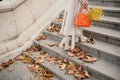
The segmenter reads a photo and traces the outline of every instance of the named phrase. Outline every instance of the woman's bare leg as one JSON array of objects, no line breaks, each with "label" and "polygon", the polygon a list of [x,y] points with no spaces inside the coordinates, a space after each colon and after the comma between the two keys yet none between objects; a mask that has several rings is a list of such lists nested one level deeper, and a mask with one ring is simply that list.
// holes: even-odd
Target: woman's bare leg
[{"label": "woman's bare leg", "polygon": [[79,36],[77,35],[75,35],[75,42],[79,42]]},{"label": "woman's bare leg", "polygon": [[71,45],[71,49],[74,49],[75,47],[75,35],[72,35]]},{"label": "woman's bare leg", "polygon": [[83,36],[83,28],[80,28],[80,32],[81,34],[79,36],[81,40],[81,42],[83,42],[87,41],[87,37]]},{"label": "woman's bare leg", "polygon": [[59,47],[63,48],[64,46],[62,45],[65,45],[65,50],[69,50],[70,48],[69,44],[70,40],[70,37],[69,36],[65,36],[62,40],[60,44],[59,43]]}]

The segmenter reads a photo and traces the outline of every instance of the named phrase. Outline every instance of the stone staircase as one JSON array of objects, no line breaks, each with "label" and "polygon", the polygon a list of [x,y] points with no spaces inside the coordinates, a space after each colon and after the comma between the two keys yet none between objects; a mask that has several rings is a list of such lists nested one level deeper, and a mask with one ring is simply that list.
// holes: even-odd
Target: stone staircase
[{"label": "stone staircase", "polygon": [[[55,46],[52,47],[48,46],[48,43],[56,42],[60,42],[62,40],[63,36],[60,35],[55,32],[50,32],[46,29],[52,24],[53,24],[58,27],[61,28],[61,23],[57,22],[54,20],[48,25],[44,27],[43,31],[38,34],[43,34],[46,36],[46,40],[42,40],[38,41],[35,40],[33,41],[36,46],[40,45],[42,50],[48,53],[50,57],[51,56],[54,56],[59,58],[60,59],[67,59],[67,60],[83,66],[90,74],[92,78],[90,79],[83,79],[86,80],[120,80],[120,0],[104,0],[104,3],[103,0],[89,0],[90,5],[89,6],[90,8],[94,6],[96,6],[102,8],[104,12],[104,16],[102,18],[102,22],[96,22],[94,21],[92,26],[90,28],[86,28],[84,31],[84,35],[88,37],[89,37],[90,34],[93,35],[93,36],[96,40],[95,44],[85,43],[83,43],[79,42],[75,44],[87,53],[97,58],[97,60],[94,64],[88,63],[82,63],[84,62],[76,57],[70,57],[65,53],[67,53],[65,50]],[[51,71],[55,76],[52,80],[78,80],[74,76],[65,74],[65,70],[60,70],[58,65],[54,64],[50,64],[46,59],[44,62],[39,64],[44,67]],[[22,68],[23,64],[18,62],[17,68],[18,70],[18,74],[20,71],[19,72],[19,67]],[[29,56],[35,60],[37,55],[33,53],[34,54],[31,56]],[[27,69],[23,69],[22,72],[22,73],[19,74],[22,75],[25,71],[28,72]],[[11,75],[7,74],[6,71],[3,70],[3,72],[7,75],[11,77]],[[26,77],[22,80],[24,80],[28,79],[29,76],[23,76]],[[62,14],[61,12],[60,15],[57,17],[61,16],[64,16],[63,12]],[[5,75],[3,75],[4,79],[7,79]],[[15,74],[16,74],[16,72],[12,72]],[[15,56],[18,54],[19,56],[18,52]],[[15,55],[11,55],[12,57]],[[9,80],[13,80],[12,78]],[[20,77],[18,76],[17,76],[18,78]],[[6,58],[8,58],[7,56]],[[16,64],[15,65],[16,67]],[[2,75],[2,72],[1,73]]]},{"label": "stone staircase", "polygon": [[[51,47],[47,45],[48,43],[55,42],[59,42],[62,40],[63,36],[60,35],[55,32],[51,32],[47,31],[48,26],[46,26],[42,32],[46,37],[46,40],[36,41],[35,39],[34,44],[36,45],[40,45],[42,49],[50,55],[53,56],[55,56],[61,59],[66,59],[75,63],[75,64],[79,64],[83,66],[90,74],[92,76],[91,80],[120,80],[120,16],[120,1],[118,0],[105,0],[103,3],[102,0],[89,0],[90,5],[89,7],[97,6],[98,7],[102,8],[104,12],[104,16],[102,18],[102,22],[96,22],[94,21],[92,26],[90,28],[86,28],[84,31],[84,35],[89,37],[90,34],[92,34],[96,40],[95,44],[86,43],[82,43],[80,42],[76,43],[76,46],[80,47],[81,49],[85,51],[89,54],[93,56],[98,58],[98,59],[94,64],[86,63],[83,64],[83,62],[75,57],[70,57],[67,55],[65,50],[55,46]],[[76,78],[71,75],[66,75],[64,70],[60,70],[58,67],[58,65],[52,64],[50,64],[47,60],[43,63],[39,65],[41,65],[48,69],[52,72],[57,76],[58,76],[60,80],[76,80]],[[61,23],[57,22],[53,20],[53,21],[50,23],[61,28]],[[34,60],[36,55],[33,56]],[[63,13],[59,14],[62,15],[63,15]],[[86,79],[84,80],[88,80],[90,79]]]}]

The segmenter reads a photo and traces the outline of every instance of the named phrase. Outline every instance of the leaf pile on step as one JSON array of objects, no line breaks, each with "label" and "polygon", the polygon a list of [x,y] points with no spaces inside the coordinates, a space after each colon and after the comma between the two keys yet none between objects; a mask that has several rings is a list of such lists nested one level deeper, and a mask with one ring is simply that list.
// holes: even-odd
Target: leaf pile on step
[{"label": "leaf pile on step", "polygon": [[63,14],[61,13],[58,18],[55,19],[56,22],[61,23],[62,23],[63,19]]},{"label": "leaf pile on step", "polygon": [[[47,56],[47,61],[51,63],[58,64],[59,68],[62,70],[66,70],[66,72],[64,73],[71,75],[73,75],[79,80],[87,78],[91,78],[90,74],[80,65],[75,65],[74,63],[70,62],[65,59],[60,59],[56,57],[52,56],[48,56],[48,54],[45,54],[47,53],[41,50],[38,54],[37,52],[36,55],[35,64],[33,64],[31,65],[30,63],[29,67],[31,71],[37,73],[35,72],[39,72],[39,68],[38,64],[41,63],[42,63],[46,60],[44,60]],[[76,55],[71,53],[77,53],[81,51],[81,49],[77,47],[76,48],[70,51],[71,52],[70,55],[72,54],[72,56],[74,56]],[[86,56],[81,57],[83,56],[78,56],[81,58],[85,57]],[[85,52],[80,52],[83,53]]]},{"label": "leaf pile on step", "polygon": [[75,49],[69,50],[67,51],[67,55],[71,57],[72,57],[76,56],[77,58],[89,63],[92,63],[96,61],[98,59],[93,57],[94,56],[89,55],[84,51],[79,48],[80,47],[75,47]]},{"label": "leaf pile on step", "polygon": [[79,80],[87,78],[91,78],[90,74],[80,65],[75,65],[74,63],[70,62],[65,59],[59,59],[56,57],[51,56],[46,59],[51,63],[59,64],[58,65],[61,70],[66,70],[66,72],[64,73],[71,75],[73,75]]},{"label": "leaf pile on step", "polygon": [[20,61],[27,64],[28,65],[28,69],[33,73],[34,77],[38,80],[52,80],[50,79],[54,77],[53,73],[52,73],[46,69],[40,66],[39,64],[40,62],[44,62],[44,58],[48,55],[44,53],[46,52],[40,51],[39,50],[39,55],[36,57],[39,58],[39,62],[37,59],[35,60],[30,57],[31,56],[27,54],[28,52],[32,54],[32,52],[35,52],[36,54],[36,50],[38,53],[39,47],[36,47],[32,45],[32,46],[21,53],[21,55],[19,55],[13,59],[8,60],[10,61],[3,62],[0,66],[0,71],[7,67],[9,67],[8,70],[9,72],[13,71],[13,69],[10,65],[14,63],[16,61]]},{"label": "leaf pile on step", "polygon": [[18,56],[14,59],[22,61],[23,63],[27,63],[31,64],[36,62],[28,56],[26,55],[20,55]]},{"label": "leaf pile on step", "polygon": [[33,45],[31,46],[24,51],[23,52],[23,53],[27,52],[28,53],[35,52],[39,51],[40,47],[41,46],[35,46]]},{"label": "leaf pile on step", "polygon": [[[23,62],[23,63],[27,63],[28,64],[28,68],[34,75],[36,79],[41,80],[51,80],[52,77],[54,77],[54,75],[46,69],[40,66],[39,63],[40,62],[44,62],[44,58],[48,55],[46,54],[42,54],[36,57],[39,58],[39,62],[37,59],[35,60],[28,56],[28,55],[23,54],[18,56],[17,55],[16,60],[19,60]],[[42,59],[41,60],[41,58],[42,58]]]},{"label": "leaf pile on step", "polygon": [[14,63],[14,60],[10,59],[9,61],[3,62],[0,66],[0,71],[7,67],[10,67],[8,66]]},{"label": "leaf pile on step", "polygon": [[46,38],[47,37],[43,34],[41,34],[37,39],[36,37],[36,41],[45,40]]},{"label": "leaf pile on step", "polygon": [[51,80],[52,77],[54,77],[54,75],[46,69],[42,67],[39,66],[39,64],[29,64],[28,67],[29,70],[34,73],[35,78],[39,80]]},{"label": "leaf pile on step", "polygon": [[87,72],[89,71],[87,71],[80,65],[76,65],[71,62],[67,65],[66,69],[66,73],[72,75],[74,75],[77,79],[78,80],[84,79],[87,78],[91,78],[90,74]]},{"label": "leaf pile on step", "polygon": [[52,24],[46,29],[50,32],[55,32],[59,33],[60,32],[60,28],[59,27],[54,25],[55,24]]}]

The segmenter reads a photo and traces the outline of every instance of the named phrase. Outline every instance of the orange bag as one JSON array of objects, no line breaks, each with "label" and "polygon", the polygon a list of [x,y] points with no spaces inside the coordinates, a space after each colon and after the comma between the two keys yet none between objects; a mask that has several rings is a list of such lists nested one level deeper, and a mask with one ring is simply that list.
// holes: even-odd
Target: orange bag
[{"label": "orange bag", "polygon": [[77,13],[77,14],[74,21],[74,25],[77,27],[90,27],[91,23],[90,18],[89,20],[88,14],[85,14],[81,12]]}]

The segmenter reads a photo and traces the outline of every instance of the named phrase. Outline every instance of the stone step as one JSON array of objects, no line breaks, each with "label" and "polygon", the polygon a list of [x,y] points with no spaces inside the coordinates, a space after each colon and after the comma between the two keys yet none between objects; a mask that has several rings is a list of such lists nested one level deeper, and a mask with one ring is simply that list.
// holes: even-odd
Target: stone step
[{"label": "stone step", "polygon": [[34,78],[34,77],[27,67],[27,65],[19,61],[17,61],[9,66],[14,69],[12,70],[14,71],[9,71],[9,67],[5,68],[4,70],[0,71],[0,80],[38,80]]},{"label": "stone step", "polygon": [[[104,59],[108,61],[112,62],[116,64],[119,64],[120,65],[119,61],[120,63],[120,56],[119,51],[120,53],[120,47],[115,45],[114,45],[104,42],[96,40],[96,43],[95,44],[81,43],[77,43],[77,46],[79,46],[84,50],[87,52],[88,52],[93,55],[99,58]],[[44,34],[47,38],[54,40],[58,42],[60,42],[61,41],[63,37],[53,32],[54,33],[51,33],[47,31],[45,31]]]},{"label": "stone step", "polygon": [[[0,80],[37,80],[33,75],[33,73],[29,71],[28,67],[27,69],[28,65],[20,61],[17,61],[10,65],[10,66],[13,70],[14,71],[9,71],[9,67],[5,68],[4,70],[0,71]],[[55,76],[51,79],[54,80],[61,80],[57,77]],[[25,75],[25,73],[26,73],[26,74]]]},{"label": "stone step", "polygon": [[[120,31],[114,30],[112,30],[108,28],[97,26],[92,25],[90,28],[84,28],[84,32],[85,36],[90,36],[91,33],[94,37],[96,39],[106,42],[114,44],[120,46]],[[61,24],[54,22],[53,22],[55,25],[61,27]],[[113,33],[114,33],[114,34],[113,35]]]},{"label": "stone step", "polygon": [[90,74],[95,76],[97,79],[106,80],[119,80],[120,78],[119,74],[120,76],[120,67],[112,63],[98,58],[98,60],[93,64],[87,63],[83,63],[82,61],[75,57],[69,57],[64,49],[58,48],[60,47],[54,47],[56,46],[52,47],[48,46],[47,44],[51,42],[56,42],[52,40],[50,40],[46,39],[48,40],[43,40],[39,42],[36,42],[34,43],[41,46],[44,51],[45,49],[45,51],[55,55],[61,58],[65,58],[71,61],[76,63],[77,64],[82,64],[85,68],[86,69],[88,70]]},{"label": "stone step", "polygon": [[[89,4],[92,5],[98,5],[103,6],[107,6],[120,7],[119,3],[120,5],[120,0],[89,0]],[[104,2],[103,3],[103,1],[104,1]]]},{"label": "stone step", "polygon": [[120,8],[116,7],[106,6],[99,5],[101,6],[95,5],[89,5],[90,8],[95,7],[101,8],[103,10],[104,14],[104,16],[106,16],[119,17],[120,19]]},{"label": "stone step", "polygon": [[[58,78],[57,78],[58,80],[76,80],[76,78],[74,76],[71,75],[65,74],[65,70],[60,70],[59,66],[56,64],[48,62],[47,59],[45,59],[44,63],[40,63],[40,65],[48,69],[48,70],[50,70],[53,74],[55,74],[55,76],[58,76]],[[37,56],[35,53],[32,54],[32,56],[29,57],[32,57],[33,59],[36,59]],[[57,57],[57,56],[54,55],[53,54],[51,54],[48,52],[49,56],[54,56]],[[92,77],[92,80],[98,80],[96,78]],[[58,57],[60,59],[64,59],[64,58],[60,58]],[[89,79],[84,79],[84,80],[89,80]],[[54,80],[57,80],[53,78]],[[58,79],[59,78],[59,79]]]},{"label": "stone step", "polygon": [[[116,27],[117,29],[120,29],[119,27],[120,27],[120,18],[115,18],[115,17],[108,17],[108,16],[103,16],[101,17],[102,21],[101,22],[98,22],[99,24],[96,24],[97,26],[103,26],[104,27],[105,26],[105,27],[108,26],[108,25],[105,25],[105,24],[109,24],[109,25],[114,26],[114,29]],[[93,26],[95,22],[93,22]],[[104,23],[106,23],[104,24]],[[99,25],[100,24],[100,25]]]},{"label": "stone step", "polygon": [[89,28],[84,28],[84,32],[85,36],[90,36],[90,34],[93,35],[93,36],[95,39],[103,41],[109,43],[120,46],[120,31],[113,30],[102,27],[92,26]]}]

